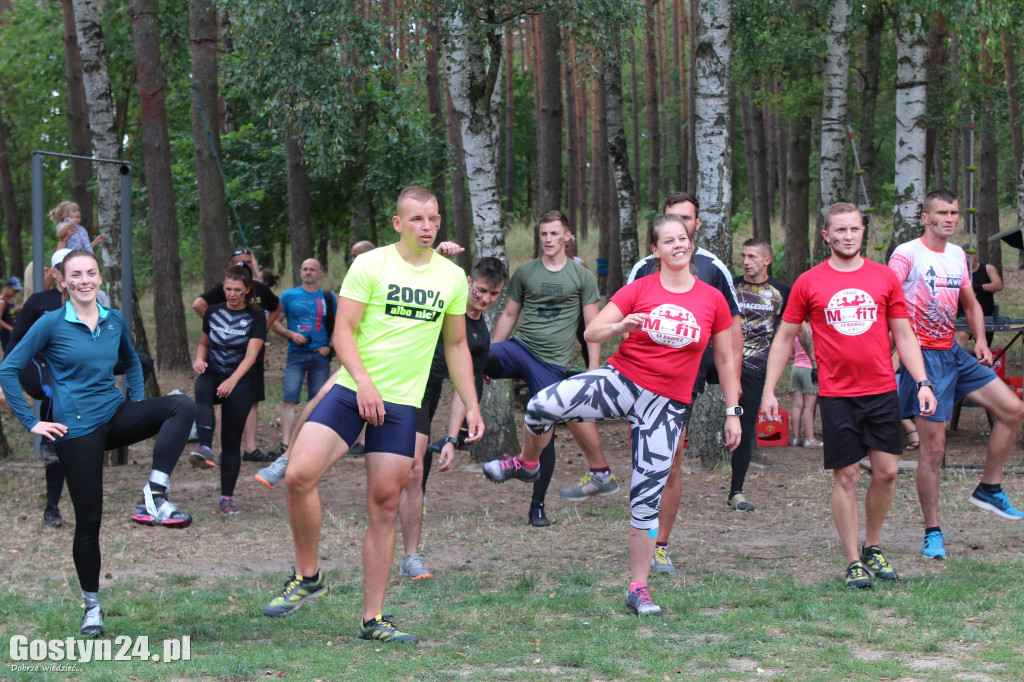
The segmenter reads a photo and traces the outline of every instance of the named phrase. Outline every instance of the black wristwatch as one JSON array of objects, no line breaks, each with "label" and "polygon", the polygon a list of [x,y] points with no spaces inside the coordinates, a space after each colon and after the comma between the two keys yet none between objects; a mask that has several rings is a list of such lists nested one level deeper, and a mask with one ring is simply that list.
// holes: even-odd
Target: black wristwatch
[{"label": "black wristwatch", "polygon": [[933,383],[929,379],[925,379],[917,383],[917,388],[919,391],[922,387],[926,387],[933,388]]},{"label": "black wristwatch", "polygon": [[452,436],[450,435],[446,435],[443,440],[443,444],[447,444],[450,443],[454,446],[456,446],[458,441],[457,437]]}]

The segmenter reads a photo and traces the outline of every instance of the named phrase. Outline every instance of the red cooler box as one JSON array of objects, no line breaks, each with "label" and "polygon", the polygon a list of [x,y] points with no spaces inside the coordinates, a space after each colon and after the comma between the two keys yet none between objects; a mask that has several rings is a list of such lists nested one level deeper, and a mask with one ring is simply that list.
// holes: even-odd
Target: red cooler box
[{"label": "red cooler box", "polygon": [[787,410],[779,410],[779,421],[768,421],[759,415],[756,427],[756,441],[757,445],[762,447],[779,446],[789,446],[789,418]]},{"label": "red cooler box", "polygon": [[[992,368],[998,377],[1005,379],[1005,364],[1006,356],[1004,353],[1001,357],[993,363]],[[991,351],[994,358],[1002,352],[1003,348],[992,348]]]},{"label": "red cooler box", "polygon": [[1004,380],[1016,393],[1018,397],[1024,399],[1024,387],[1022,387],[1022,377],[1016,376],[1009,376],[1004,378]]}]

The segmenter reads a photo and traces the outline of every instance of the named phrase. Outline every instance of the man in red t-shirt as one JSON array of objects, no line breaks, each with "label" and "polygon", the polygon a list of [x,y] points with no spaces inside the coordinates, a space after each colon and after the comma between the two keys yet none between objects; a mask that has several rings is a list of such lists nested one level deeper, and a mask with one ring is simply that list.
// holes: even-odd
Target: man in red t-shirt
[{"label": "man in red t-shirt", "polygon": [[[894,494],[902,436],[897,389],[890,357],[890,331],[906,368],[917,383],[920,414],[931,414],[935,409],[935,401],[916,337],[910,325],[900,281],[888,267],[861,257],[864,229],[861,214],[855,205],[841,202],[826,209],[823,236],[831,248],[830,258],[797,278],[769,355],[761,411],[767,419],[778,420],[778,403],[773,391],[788,361],[794,339],[803,320],[809,315],[818,366],[825,468],[834,470],[832,513],[848,563],[846,574],[846,587],[871,588],[869,570],[880,580],[898,581],[898,575],[879,550],[881,530]],[[864,543],[858,553],[859,532],[857,498],[859,463],[866,454],[871,460],[872,476],[865,501],[866,530]]]}]

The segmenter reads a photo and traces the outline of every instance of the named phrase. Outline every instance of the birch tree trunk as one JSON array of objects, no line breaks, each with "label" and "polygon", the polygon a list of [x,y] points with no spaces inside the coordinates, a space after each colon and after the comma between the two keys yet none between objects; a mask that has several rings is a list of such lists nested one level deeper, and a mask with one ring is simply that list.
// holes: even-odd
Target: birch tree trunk
[{"label": "birch tree trunk", "polygon": [[823,73],[823,97],[819,165],[819,203],[822,210],[817,213],[817,232],[823,228],[823,211],[835,203],[852,200],[845,183],[846,153],[848,138],[845,123],[847,107],[849,64],[849,41],[846,33],[850,7],[847,0],[833,0],[826,37],[826,55]]},{"label": "birch tree trunk", "polygon": [[[498,113],[500,102],[495,86],[500,69],[502,52],[501,37],[493,28],[484,29],[460,8],[455,10],[443,19],[446,31],[445,52],[449,78],[449,93],[460,124],[474,227],[474,238],[477,257],[491,256],[503,261],[507,260],[501,210],[497,158]],[[511,381],[495,381],[485,386],[481,402],[481,413],[486,426],[485,436],[476,450],[481,458],[488,459],[502,452],[515,453],[519,448],[512,406]],[[485,320],[492,331],[507,301],[507,293],[503,292],[501,299],[485,313]]]},{"label": "birch tree trunk", "polygon": [[[699,201],[702,227],[697,236],[698,244],[712,252],[728,265],[731,260],[732,242],[730,221],[732,156],[729,122],[729,103],[731,60],[731,48],[729,37],[731,26],[731,8],[729,0],[698,0],[696,16],[696,60],[694,71],[696,94],[694,105],[696,168],[696,195]],[[698,455],[705,466],[711,466],[726,454],[722,429],[724,421],[724,402],[717,386],[709,385],[707,391],[694,402],[690,423],[690,449]]]},{"label": "birch tree trunk", "polygon": [[[637,228],[635,206],[635,191],[629,170],[626,134],[624,130],[619,33],[617,29],[611,38],[610,55],[605,58],[603,66],[605,94],[607,109],[608,140],[607,151],[614,178],[619,230],[620,278],[615,278],[615,282],[625,282],[632,267],[638,259]],[[658,189],[651,180],[652,191],[656,193]]]},{"label": "birch tree trunk", "polygon": [[927,42],[920,14],[904,14],[897,23],[895,31],[897,44],[896,126],[895,175],[895,196],[893,234],[886,256],[890,255],[895,246],[920,236],[920,204],[926,192],[926,133],[925,116],[926,112]]},{"label": "birch tree trunk", "polygon": [[136,60],[137,82],[140,98],[140,115],[145,166],[151,241],[152,278],[161,285],[154,287],[154,300],[157,353],[157,366],[161,369],[187,369],[191,366],[187,339],[184,306],[182,301],[181,264],[179,249],[179,228],[176,217],[166,105],[166,80],[163,75],[159,38],[159,18],[155,0],[132,0],[132,31]]},{"label": "birch tree trunk", "polygon": [[[100,0],[74,0],[74,10],[83,65],[83,76],[94,150],[97,157],[107,159],[121,158],[122,148],[116,127],[114,106],[111,95],[101,18]],[[112,307],[124,311],[129,310],[122,303],[121,278],[121,254],[120,166],[109,163],[99,163],[97,167],[97,232],[106,238],[100,246],[103,264],[103,277],[107,286]]]},{"label": "birch tree trunk", "polygon": [[192,74],[194,87],[192,101],[193,146],[195,157],[204,286],[206,290],[222,280],[224,263],[231,250],[226,192],[214,155],[221,156],[220,129],[218,98],[218,67],[217,63],[218,35],[216,11],[212,0],[191,0],[189,6]]}]

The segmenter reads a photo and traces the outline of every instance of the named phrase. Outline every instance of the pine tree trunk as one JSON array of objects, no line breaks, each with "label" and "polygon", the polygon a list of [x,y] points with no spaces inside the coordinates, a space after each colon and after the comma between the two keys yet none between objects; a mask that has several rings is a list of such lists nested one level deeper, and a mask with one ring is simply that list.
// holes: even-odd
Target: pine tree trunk
[{"label": "pine tree trunk", "polygon": [[566,111],[565,121],[566,125],[566,160],[568,164],[568,172],[566,173],[568,181],[568,198],[565,211],[568,216],[573,232],[577,230],[578,220],[579,190],[576,172],[576,158],[579,152],[577,145],[576,117],[575,77],[572,46],[570,45],[569,58],[564,65],[564,72]]},{"label": "pine tree trunk", "polygon": [[[730,215],[732,199],[732,154],[729,123],[729,100],[731,69],[731,48],[729,40],[731,25],[731,7],[728,0],[697,0],[695,80],[696,84],[695,113],[696,186],[703,228],[696,234],[698,243],[716,255],[728,266],[731,261],[732,245]],[[723,429],[724,402],[717,386],[709,385],[708,390],[695,399],[690,422],[690,450],[698,455],[705,467],[714,466],[725,454]]]},{"label": "pine tree trunk", "polygon": [[[850,7],[847,0],[833,0],[826,37],[826,54],[823,73],[823,102],[822,107],[819,164],[819,203],[822,210],[838,202],[850,200],[845,174],[848,139],[845,122],[846,118],[849,69],[849,41],[846,33]],[[816,224],[818,233],[823,227],[823,214],[820,210],[817,214]]]},{"label": "pine tree trunk", "polygon": [[[82,69],[82,60],[79,47],[72,0],[62,0],[62,12],[65,61],[65,79],[67,90],[68,104],[66,114],[68,122],[68,150],[71,155],[91,157],[92,147]],[[92,165],[90,161],[76,158],[71,160],[71,199],[78,204],[85,224],[95,229],[96,224],[93,212],[93,195],[89,188],[92,181]]]},{"label": "pine tree trunk", "polygon": [[1020,168],[1024,160],[1024,116],[1022,116],[1020,94],[1017,81],[1018,77],[1014,47],[1015,39],[1013,34],[1003,33],[1001,37],[1004,67],[1009,103],[1009,120],[1014,162],[1013,169]]},{"label": "pine tree trunk", "polygon": [[982,85],[986,94],[980,110],[980,150],[978,164],[979,196],[977,216],[977,250],[984,262],[994,265],[1002,276],[1001,240],[989,241],[989,237],[999,232],[998,151],[997,136],[996,98],[997,86],[995,82],[993,58],[988,49],[987,36],[983,33],[980,72]]},{"label": "pine tree trunk", "polygon": [[641,156],[640,149],[641,127],[639,121],[640,102],[639,97],[637,69],[636,60],[638,51],[634,40],[630,52],[631,88],[631,109],[632,129],[634,180],[637,191],[641,192],[641,181],[640,160]]},{"label": "pine tree trunk", "polygon": [[189,5],[193,91],[192,104],[193,143],[199,204],[199,221],[204,287],[209,288],[222,280],[224,263],[231,250],[226,191],[215,156],[221,158],[220,125],[218,98],[218,72],[217,55],[219,35],[216,11],[213,0],[191,0]]},{"label": "pine tree trunk", "polygon": [[[786,204],[786,269],[783,280],[793,282],[799,274],[808,269],[808,260],[810,249],[808,234],[810,223],[809,196],[810,192],[809,162],[811,151],[812,122],[809,116],[805,115],[797,118],[791,123],[787,137],[789,147],[787,151],[788,168],[786,173],[787,185],[784,197]],[[821,249],[824,242],[817,232],[815,238],[815,262],[822,260]]]},{"label": "pine tree trunk", "polygon": [[[444,19],[449,40],[445,44],[451,99],[460,124],[475,230],[476,257],[490,256],[503,260],[507,260],[498,186],[497,153],[497,112],[500,98],[495,96],[495,85],[500,69],[502,49],[500,36],[492,29],[473,25],[470,17],[457,10]],[[512,406],[510,381],[494,381],[485,387],[480,409],[487,429],[477,451],[488,458],[502,452],[518,452],[519,448]],[[507,301],[507,295],[503,295],[500,300],[485,313],[487,324],[492,330]]]},{"label": "pine tree trunk", "polygon": [[[1019,167],[1017,182],[1017,202],[1016,206],[1017,210],[1017,227],[1024,236],[1024,162]],[[1017,270],[1024,270],[1024,250],[1019,251]]]},{"label": "pine tree trunk", "polygon": [[181,262],[179,251],[179,229],[176,216],[166,104],[166,86],[160,54],[158,9],[155,0],[132,0],[132,29],[136,60],[137,84],[140,97],[140,112],[149,215],[153,279],[161,285],[153,288],[157,351],[156,364],[161,369],[187,369],[191,366],[182,297]]},{"label": "pine tree trunk", "polygon": [[875,115],[878,99],[881,62],[881,43],[886,21],[886,9],[882,0],[873,0],[867,19],[867,30],[864,41],[864,54],[862,74],[860,130],[855,131],[858,142],[858,156],[862,167],[865,171],[864,180],[871,199],[876,202],[878,198],[875,194],[877,188],[873,187],[873,179],[875,175]]},{"label": "pine tree trunk", "polygon": [[[8,144],[9,135],[0,110],[0,208],[3,212],[9,245],[13,234],[20,244],[21,228],[18,217],[17,200],[11,171]],[[3,268],[0,272],[8,273],[3,252],[0,250],[0,264]],[[12,268],[11,272],[21,273],[25,270],[23,263],[20,270]],[[22,253],[20,247],[18,253]],[[27,287],[31,283],[25,283]]]},{"label": "pine tree trunk", "polygon": [[288,203],[290,247],[293,282],[295,286],[301,285],[301,264],[306,259],[312,257],[313,249],[311,199],[308,170],[301,147],[297,139],[290,135],[285,138],[286,168],[286,179]]},{"label": "pine tree trunk", "polygon": [[548,210],[562,210],[562,158],[563,148],[562,139],[563,117],[561,72],[561,33],[556,20],[549,15],[541,15],[539,22],[540,39],[541,97],[539,102],[538,143],[538,198],[535,208],[536,218]]},{"label": "pine tree trunk", "polygon": [[921,231],[919,216],[921,200],[926,192],[925,175],[926,130],[925,126],[927,65],[927,42],[920,14],[902,14],[896,30],[897,50],[895,195],[893,235],[886,257],[890,255],[895,246],[920,236]]},{"label": "pine tree trunk", "polygon": [[505,75],[505,119],[504,136],[505,150],[504,183],[505,193],[504,211],[506,215],[511,215],[514,210],[515,176],[514,121],[514,46],[512,42],[512,27],[506,27],[504,37],[505,61],[504,65]]},{"label": "pine tree trunk", "polygon": [[[449,151],[450,181],[452,189],[453,209],[454,241],[464,246],[467,250],[457,256],[457,261],[466,272],[470,270],[472,261],[471,248],[473,236],[470,199],[467,188],[467,169],[460,125],[450,94],[446,87],[446,125]],[[477,258],[482,257],[477,253]]]},{"label": "pine tree trunk", "polygon": [[655,212],[660,208],[661,176],[661,139],[658,84],[659,80],[657,57],[655,18],[656,7],[654,0],[645,0],[644,54],[645,66],[646,114],[648,149],[648,191],[647,204],[648,210]]}]

